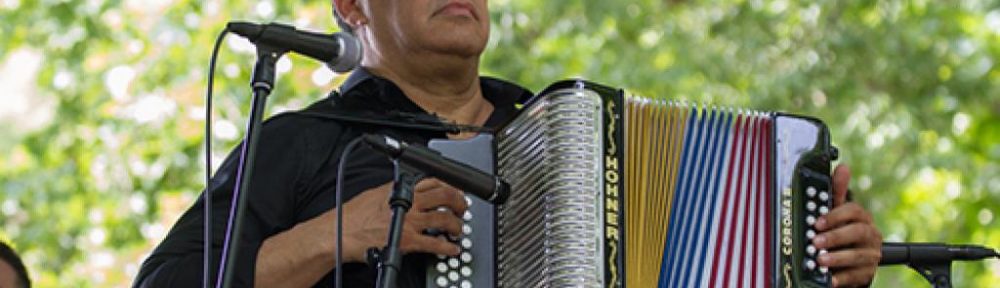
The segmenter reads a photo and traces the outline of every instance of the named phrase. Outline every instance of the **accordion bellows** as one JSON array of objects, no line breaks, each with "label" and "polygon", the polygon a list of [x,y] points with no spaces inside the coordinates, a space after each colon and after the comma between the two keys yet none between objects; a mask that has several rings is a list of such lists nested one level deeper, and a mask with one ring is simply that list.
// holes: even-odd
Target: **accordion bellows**
[{"label": "accordion bellows", "polygon": [[829,144],[828,131],[819,120],[783,114],[708,107],[628,96],[623,91],[581,81],[556,83],[525,106],[517,117],[496,132],[496,170],[511,184],[513,192],[507,203],[496,208],[496,287],[828,287],[831,280],[825,267],[816,267],[815,257],[824,252],[811,247],[812,222],[831,208],[829,168],[837,153]]}]

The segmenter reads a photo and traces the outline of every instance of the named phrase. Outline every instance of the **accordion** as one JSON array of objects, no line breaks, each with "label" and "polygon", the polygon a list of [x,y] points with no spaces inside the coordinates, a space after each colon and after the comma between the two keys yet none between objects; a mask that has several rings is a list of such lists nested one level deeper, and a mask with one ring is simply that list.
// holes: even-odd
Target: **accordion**
[{"label": "accordion", "polygon": [[626,95],[624,91],[582,81],[566,81],[554,84],[525,105],[513,120],[489,135],[461,141],[432,141],[429,146],[448,156],[498,174],[510,183],[513,191],[505,204],[496,206],[471,198],[460,244],[463,250],[458,257],[438,257],[427,264],[427,287],[829,287],[831,282],[829,269],[817,265],[816,258],[824,252],[811,245],[813,222],[832,208],[830,164],[838,155],[830,143],[828,130],[820,120],[788,114],[707,107]]}]

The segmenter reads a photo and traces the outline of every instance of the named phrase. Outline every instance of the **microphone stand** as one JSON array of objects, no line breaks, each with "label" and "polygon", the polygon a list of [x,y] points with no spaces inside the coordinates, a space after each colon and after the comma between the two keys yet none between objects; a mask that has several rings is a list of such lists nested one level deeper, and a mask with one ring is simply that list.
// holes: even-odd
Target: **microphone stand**
[{"label": "microphone stand", "polygon": [[250,180],[254,171],[254,163],[261,125],[267,98],[273,90],[276,74],[276,63],[281,56],[289,51],[285,49],[280,49],[267,45],[257,44],[257,60],[252,73],[251,87],[253,95],[244,144],[241,148],[240,165],[237,171],[237,184],[234,189],[226,237],[222,253],[223,261],[219,269],[219,278],[216,287],[226,288],[231,287],[235,262],[238,254],[243,223]]},{"label": "microphone stand", "polygon": [[405,215],[412,205],[415,185],[425,175],[408,165],[402,163],[398,160],[393,160],[394,166],[394,182],[392,191],[388,201],[392,211],[392,215],[387,245],[382,252],[385,257],[378,257],[381,261],[378,264],[378,280],[375,287],[384,288],[393,288],[397,287],[397,281],[401,266],[401,260],[402,256],[399,249]]},{"label": "microphone stand", "polygon": [[992,249],[970,245],[949,245],[937,243],[893,243],[885,242],[882,248],[882,258],[878,266],[904,264],[916,271],[935,288],[952,288],[951,267],[952,262],[959,260],[969,261],[974,260],[980,260],[999,256]]}]

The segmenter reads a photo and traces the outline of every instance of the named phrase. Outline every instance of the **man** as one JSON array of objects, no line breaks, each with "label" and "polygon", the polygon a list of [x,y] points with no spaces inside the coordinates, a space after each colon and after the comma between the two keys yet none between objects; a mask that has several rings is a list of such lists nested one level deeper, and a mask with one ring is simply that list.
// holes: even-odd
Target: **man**
[{"label": "man", "polygon": [[[399,115],[436,116],[452,123],[491,127],[514,115],[516,102],[531,93],[507,82],[478,77],[479,57],[488,41],[489,23],[486,0],[332,0],[343,22],[361,39],[364,49],[363,68],[356,70],[335,95],[304,110],[311,113],[364,112]],[[240,286],[275,287],[329,286],[333,279],[336,211],[333,207],[336,164],[346,143],[364,132],[387,133],[409,142],[424,143],[433,138],[458,138],[470,136],[339,123],[293,113],[270,118],[261,135],[255,177],[251,182],[245,230],[237,263],[236,284]],[[392,164],[383,156],[364,147],[346,159],[345,186],[343,257],[345,287],[371,287],[376,273],[365,264],[365,250],[385,245],[390,213],[386,203],[392,177]],[[878,260],[881,237],[871,223],[871,216],[856,204],[844,202],[849,175],[847,169],[839,166],[835,176],[837,207],[818,222],[817,247],[832,250],[819,262],[836,270],[834,282],[844,287],[869,283]],[[413,268],[419,252],[454,255],[460,250],[454,243],[419,233],[432,228],[459,235],[461,216],[467,208],[461,192],[433,178],[417,184],[413,206],[406,217],[402,246],[405,267]],[[200,199],[180,220],[144,264],[136,281],[136,286],[193,286],[201,284],[201,233],[203,217]],[[208,186],[216,204],[214,247],[221,247],[224,221],[235,177],[236,157],[232,153]],[[419,288],[422,269],[406,269],[399,280],[402,286]]]},{"label": "man", "polygon": [[31,283],[26,268],[20,258],[14,250],[4,242],[0,241],[0,288],[31,288]]}]

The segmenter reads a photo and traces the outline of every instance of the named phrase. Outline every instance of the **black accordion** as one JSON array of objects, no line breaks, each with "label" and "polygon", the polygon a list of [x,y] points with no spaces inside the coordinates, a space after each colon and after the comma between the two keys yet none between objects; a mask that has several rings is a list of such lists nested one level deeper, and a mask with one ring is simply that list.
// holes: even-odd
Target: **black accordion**
[{"label": "black accordion", "polygon": [[459,244],[464,251],[457,257],[439,257],[427,264],[427,287],[830,287],[829,269],[817,265],[816,256],[826,252],[811,246],[813,222],[832,208],[830,163],[838,156],[824,124],[816,119],[779,113],[707,107],[628,95],[623,91],[583,81],[567,81],[554,84],[522,107],[517,116],[492,134],[461,141],[432,141],[430,147],[450,157],[501,175],[513,188],[508,202],[497,206],[472,198]]}]

